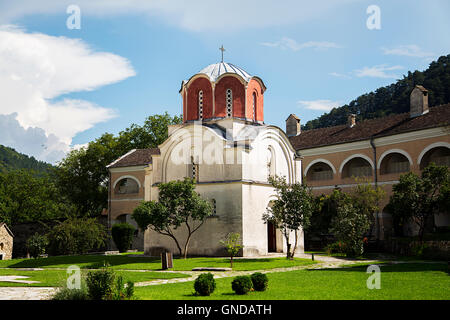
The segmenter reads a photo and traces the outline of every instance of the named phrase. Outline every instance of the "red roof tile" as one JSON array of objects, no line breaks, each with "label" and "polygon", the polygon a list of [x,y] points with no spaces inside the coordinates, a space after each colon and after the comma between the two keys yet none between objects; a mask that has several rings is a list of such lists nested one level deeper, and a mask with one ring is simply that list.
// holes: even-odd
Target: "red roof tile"
[{"label": "red roof tile", "polygon": [[446,104],[430,108],[428,113],[412,118],[410,117],[410,113],[397,114],[380,118],[361,121],[351,128],[345,125],[302,131],[299,135],[290,137],[290,141],[296,150],[300,150],[336,144],[370,139],[372,137],[377,137],[386,136],[413,131],[448,125],[450,124],[450,104]]},{"label": "red roof tile", "polygon": [[131,166],[146,165],[152,163],[152,156],[161,154],[159,148],[150,148],[148,149],[136,149],[132,150],[128,153],[116,160],[106,167],[110,168],[125,167]]}]

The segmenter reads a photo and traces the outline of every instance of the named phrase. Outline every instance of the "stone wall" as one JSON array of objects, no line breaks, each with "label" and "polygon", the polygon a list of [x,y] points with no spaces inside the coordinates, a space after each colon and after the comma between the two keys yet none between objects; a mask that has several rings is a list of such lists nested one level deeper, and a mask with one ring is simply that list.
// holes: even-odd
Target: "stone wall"
[{"label": "stone wall", "polygon": [[0,256],[1,254],[3,260],[8,260],[12,258],[13,244],[13,238],[7,230],[5,226],[0,226]]}]

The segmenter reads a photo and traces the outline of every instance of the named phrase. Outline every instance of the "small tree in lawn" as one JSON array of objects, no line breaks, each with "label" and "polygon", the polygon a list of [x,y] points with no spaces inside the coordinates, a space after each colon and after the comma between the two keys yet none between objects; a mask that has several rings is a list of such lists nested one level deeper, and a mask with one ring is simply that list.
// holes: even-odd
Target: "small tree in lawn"
[{"label": "small tree in lawn", "polygon": [[338,240],[344,242],[345,251],[348,257],[354,257],[362,255],[363,251],[363,236],[370,228],[371,222],[369,216],[361,213],[358,210],[351,202],[342,202],[337,208],[337,215],[333,218],[332,223],[331,232],[336,236]]},{"label": "small tree in lawn", "polygon": [[[300,228],[306,229],[310,224],[310,219],[313,209],[313,197],[310,188],[300,183],[288,184],[284,177],[273,176],[269,178],[269,181],[275,189],[276,193],[276,200],[274,200],[272,206],[267,207],[267,212],[262,216],[265,223],[272,222],[276,228],[280,229],[286,240],[287,248],[287,259],[293,259],[298,243],[298,232]],[[291,251],[290,233],[294,232],[294,245]]]},{"label": "small tree in lawn", "polygon": [[[201,198],[199,194],[195,191],[195,183],[193,179],[186,178],[182,181],[173,181],[159,184],[159,201],[143,201],[134,211],[132,216],[142,230],[150,228],[159,233],[170,237],[174,240],[181,256],[187,257],[189,244],[192,236],[203,224],[208,216],[212,215],[212,206],[208,201]],[[184,245],[175,235],[174,231],[183,226],[187,229],[187,237]]]},{"label": "small tree in lawn", "polygon": [[409,220],[415,221],[419,228],[419,238],[422,242],[427,221],[436,214],[449,211],[449,206],[450,202],[448,198],[450,194],[450,169],[445,166],[436,166],[433,162],[423,170],[421,177],[411,172],[401,176],[398,184],[393,185],[393,193],[387,208],[388,212],[392,214],[395,220],[402,224]]},{"label": "small tree in lawn", "polygon": [[240,234],[238,233],[230,233],[226,236],[225,240],[221,240],[220,243],[224,246],[228,253],[230,257],[230,263],[231,269],[233,266],[233,257],[237,255],[240,250],[244,247],[241,243]]},{"label": "small tree in lawn", "polygon": [[374,213],[379,210],[378,204],[386,193],[379,187],[374,187],[368,183],[363,183],[357,180],[358,184],[350,193],[344,193],[338,189],[334,191],[336,201],[335,206],[336,212],[331,221],[330,232],[334,234],[339,241],[343,242],[345,251],[348,257],[360,256],[363,252],[363,239],[365,234],[367,234],[374,222]]}]

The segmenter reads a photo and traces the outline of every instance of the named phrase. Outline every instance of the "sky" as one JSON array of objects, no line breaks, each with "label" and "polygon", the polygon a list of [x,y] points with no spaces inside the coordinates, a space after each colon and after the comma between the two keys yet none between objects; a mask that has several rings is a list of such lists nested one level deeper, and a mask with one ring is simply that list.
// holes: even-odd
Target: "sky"
[{"label": "sky", "polygon": [[225,47],[224,59],[263,79],[267,87],[264,102],[265,123],[284,128],[287,115],[295,113],[303,124],[338,106],[346,104],[360,95],[394,82],[409,71],[426,69],[431,61],[450,53],[450,20],[447,16],[450,11],[450,2],[446,0],[423,1],[411,0],[384,1],[344,0],[299,1],[237,0],[220,1],[210,0],[185,1],[177,0],[39,0],[0,0],[0,143],[41,160],[55,164],[74,148],[79,148],[107,132],[115,134],[135,123],[142,124],[149,115],[167,112],[173,115],[182,113],[182,103],[179,91],[182,80],[187,79],[208,65],[221,61],[220,45]]}]

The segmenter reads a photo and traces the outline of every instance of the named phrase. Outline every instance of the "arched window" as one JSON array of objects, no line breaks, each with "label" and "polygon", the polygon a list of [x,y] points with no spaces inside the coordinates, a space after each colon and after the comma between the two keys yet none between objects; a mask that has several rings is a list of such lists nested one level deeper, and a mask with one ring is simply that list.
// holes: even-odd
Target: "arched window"
[{"label": "arched window", "polygon": [[389,154],[383,158],[380,167],[380,174],[387,174],[407,172],[410,170],[410,164],[408,159],[403,154],[397,153],[391,153]]},{"label": "arched window", "polygon": [[255,91],[253,94],[253,120],[256,121],[256,117],[257,103],[257,99]]},{"label": "arched window", "polygon": [[429,164],[434,163],[437,165],[442,166],[446,166],[450,167],[450,149],[446,147],[436,147],[426,152],[424,156],[422,158],[420,164],[420,169],[422,170],[428,166]]},{"label": "arched window", "polygon": [[139,191],[139,186],[137,182],[133,179],[129,178],[123,178],[125,179],[121,179],[116,185],[114,190],[116,194],[131,194],[138,193]]},{"label": "arched window", "polygon": [[226,92],[226,105],[227,117],[232,117],[233,115],[233,98],[232,91],[231,89],[227,89]]},{"label": "arched window", "polygon": [[307,181],[313,181],[332,180],[333,178],[333,169],[327,164],[323,162],[318,162],[314,164],[307,170],[306,177]]},{"label": "arched window", "polygon": [[372,167],[368,161],[363,158],[357,157],[356,157],[347,162],[344,166],[342,172],[342,178],[359,177],[367,177],[372,176]]},{"label": "arched window", "polygon": [[199,120],[202,120],[203,118],[203,92],[201,89],[198,94],[198,102],[199,116]]}]

